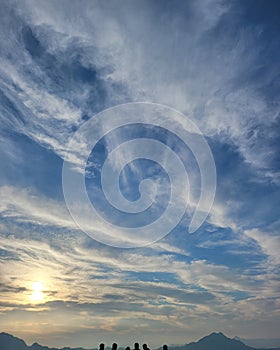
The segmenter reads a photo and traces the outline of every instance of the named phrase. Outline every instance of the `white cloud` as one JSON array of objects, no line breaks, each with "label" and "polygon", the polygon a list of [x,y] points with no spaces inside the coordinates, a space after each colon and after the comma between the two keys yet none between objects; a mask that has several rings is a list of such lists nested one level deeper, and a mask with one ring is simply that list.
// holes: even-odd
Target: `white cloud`
[{"label": "white cloud", "polygon": [[[212,0],[197,4],[188,4],[182,5],[189,22],[177,11],[170,10],[168,25],[164,19],[167,13],[162,13],[163,18],[158,17],[157,8],[144,3],[141,7],[136,3],[117,7],[111,2],[102,6],[98,3],[86,3],[85,7],[72,3],[65,6],[64,3],[26,1],[17,8],[18,13],[36,29],[38,37],[43,40],[49,52],[63,58],[63,50],[73,45],[73,37],[80,41],[84,63],[101,71],[106,66],[110,67],[111,73],[103,74],[104,81],[120,83],[127,88],[132,100],[145,100],[167,104],[176,108],[195,120],[206,135],[217,135],[236,145],[245,159],[264,174],[276,180],[277,175],[268,162],[272,151],[268,141],[277,117],[278,105],[268,103],[259,92],[262,85],[268,81],[252,83],[245,87],[241,83],[243,71],[251,71],[262,48],[257,46],[253,34],[254,28],[238,32],[238,40],[229,36],[215,37],[211,32],[230,11],[232,7],[222,1]],[[34,128],[29,135],[39,142],[45,137],[45,146],[50,147],[62,157],[66,157],[65,150],[66,129],[70,122],[78,123],[80,111],[69,105],[69,101],[59,99],[48,92],[49,82],[38,89],[27,74],[23,77],[30,82],[18,84],[23,90],[18,96],[43,127],[43,134]],[[89,88],[81,84],[81,89],[85,90],[80,107],[86,103]],[[265,140],[258,131],[261,126],[266,129]],[[67,122],[57,129],[57,123],[53,124],[52,120],[58,122],[62,120]],[[107,85],[107,93],[115,93]],[[81,15],[78,19],[75,15],[77,9]],[[38,74],[39,69],[35,64],[33,68]],[[15,70],[23,70],[21,66],[15,66]],[[266,79],[274,79],[271,73]],[[69,91],[69,100],[73,97]],[[117,101],[112,94],[111,99]]]},{"label": "white cloud", "polygon": [[64,203],[60,203],[45,197],[40,197],[27,190],[19,188],[15,188],[10,186],[0,186],[1,199],[0,210],[2,217],[11,218],[21,221],[25,221],[34,222],[38,224],[50,225],[54,225],[61,227],[75,228],[75,224],[71,218]]},{"label": "white cloud", "polygon": [[244,233],[249,237],[256,241],[263,251],[268,257],[269,261],[269,266],[274,266],[280,265],[280,258],[279,254],[280,244],[280,238],[278,234],[274,234],[270,232],[263,232],[261,229],[255,228],[251,229],[249,229],[244,231]]}]

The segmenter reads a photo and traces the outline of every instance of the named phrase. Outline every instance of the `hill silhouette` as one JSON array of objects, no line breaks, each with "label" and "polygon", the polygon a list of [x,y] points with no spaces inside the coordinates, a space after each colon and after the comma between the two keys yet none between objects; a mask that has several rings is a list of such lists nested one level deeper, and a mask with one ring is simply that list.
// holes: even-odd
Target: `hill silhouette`
[{"label": "hill silhouette", "polygon": [[2,332],[1,334],[0,332],[0,349],[3,350],[96,350],[96,348],[94,349],[85,349],[81,347],[75,348],[66,347],[58,349],[59,348],[52,348],[35,343],[30,346],[29,346],[21,339],[7,333]]},{"label": "hill silhouette", "polygon": [[[213,333],[209,335],[202,338],[196,342],[194,342],[180,346],[170,346],[168,350],[255,350],[257,349],[246,345],[239,340],[226,337],[223,333]],[[75,348],[66,347],[58,349],[59,348],[51,348],[35,343],[29,346],[21,339],[7,333],[0,333],[0,349],[3,350],[95,350],[97,349],[85,349],[81,347]],[[280,350],[280,348],[275,348],[271,349],[265,348],[262,350]]]},{"label": "hill silhouette", "polygon": [[[242,342],[236,339],[232,339],[225,336],[223,333],[219,332],[220,333],[212,333],[209,335],[202,338],[196,342],[194,342],[181,346],[169,347],[170,350],[255,350],[257,349],[246,345]],[[272,349],[265,348],[261,350],[279,350],[278,348]]]},{"label": "hill silhouette", "polygon": [[184,346],[180,347],[176,347],[176,350],[226,350],[251,350],[255,349],[246,345],[240,341],[235,339],[232,339],[227,337],[222,333],[213,333],[209,335],[204,337],[198,341],[187,344]]},{"label": "hill silhouette", "polygon": [[280,347],[280,338],[252,338],[243,338],[235,336],[234,339],[239,340],[245,344],[245,345],[250,346],[254,348],[275,348]]}]

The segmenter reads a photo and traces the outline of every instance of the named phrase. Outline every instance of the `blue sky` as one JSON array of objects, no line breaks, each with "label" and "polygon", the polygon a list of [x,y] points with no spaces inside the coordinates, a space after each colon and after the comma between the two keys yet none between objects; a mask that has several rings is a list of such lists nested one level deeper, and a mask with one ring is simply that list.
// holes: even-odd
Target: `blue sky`
[{"label": "blue sky", "polygon": [[[95,346],[102,341],[109,345],[114,341],[126,346],[136,341],[146,342],[155,347],[164,343],[183,344],[216,330],[246,338],[274,338],[278,336],[280,319],[279,250],[280,146],[279,133],[280,5],[278,1],[228,1],[214,0],[192,1],[11,1],[1,1],[0,42],[0,162],[0,225],[1,243],[0,318],[1,330],[12,333],[30,342],[37,341],[48,345]],[[188,234],[189,214],[164,238],[146,247],[131,249],[114,248],[95,241],[80,230],[72,219],[65,204],[62,185],[63,161],[73,161],[66,147],[76,131],[99,112],[119,104],[139,101],[163,104],[176,109],[195,122],[205,137],[213,154],[217,173],[216,198],[206,221],[194,234]],[[112,147],[136,135],[149,135],[167,141],[192,170],[190,178],[195,184],[193,191],[197,194],[197,169],[189,153],[177,140],[159,130],[132,129],[126,128],[113,133],[101,142],[89,160],[87,188],[90,196],[97,191],[98,179],[90,177]],[[138,182],[149,175],[163,188],[158,197],[159,211],[151,209],[152,215],[160,215],[168,197],[168,180],[161,168],[140,159],[121,173],[121,187],[128,201],[139,197]],[[34,296],[34,283],[41,283],[38,300]],[[101,227],[95,227],[99,235],[109,234]],[[122,238],[122,230],[109,233]],[[112,218],[119,216],[108,211],[104,214]],[[101,198],[97,205],[103,210]]]}]

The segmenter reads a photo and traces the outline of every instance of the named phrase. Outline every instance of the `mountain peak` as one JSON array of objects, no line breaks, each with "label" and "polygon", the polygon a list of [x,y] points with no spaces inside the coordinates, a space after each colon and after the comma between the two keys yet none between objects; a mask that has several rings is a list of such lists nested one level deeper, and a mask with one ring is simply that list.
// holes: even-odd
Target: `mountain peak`
[{"label": "mountain peak", "polygon": [[25,342],[22,340],[10,334],[3,332],[1,334],[0,332],[0,337],[1,349],[10,350],[16,349],[19,350],[25,350],[27,346]]},{"label": "mountain peak", "polygon": [[226,336],[221,332],[212,332],[212,333],[200,339],[198,342],[205,341],[209,341],[213,340],[218,341],[225,341],[232,340]]},{"label": "mountain peak", "polygon": [[213,332],[207,336],[210,337],[221,337],[229,339],[229,338],[225,336],[222,332]]},{"label": "mountain peak", "polygon": [[221,332],[214,332],[200,339],[199,341],[191,343],[185,346],[183,350],[225,350],[223,349],[232,350],[254,350],[238,340],[232,339],[226,336]]}]

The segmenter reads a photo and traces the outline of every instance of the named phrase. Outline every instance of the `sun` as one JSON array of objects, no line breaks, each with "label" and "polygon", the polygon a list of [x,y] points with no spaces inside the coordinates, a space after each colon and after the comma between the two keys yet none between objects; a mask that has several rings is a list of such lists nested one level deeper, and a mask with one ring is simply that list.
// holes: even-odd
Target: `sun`
[{"label": "sun", "polygon": [[32,293],[30,296],[30,300],[34,302],[38,302],[43,300],[45,296],[43,292],[44,290],[44,286],[42,282],[33,282],[31,287]]}]

